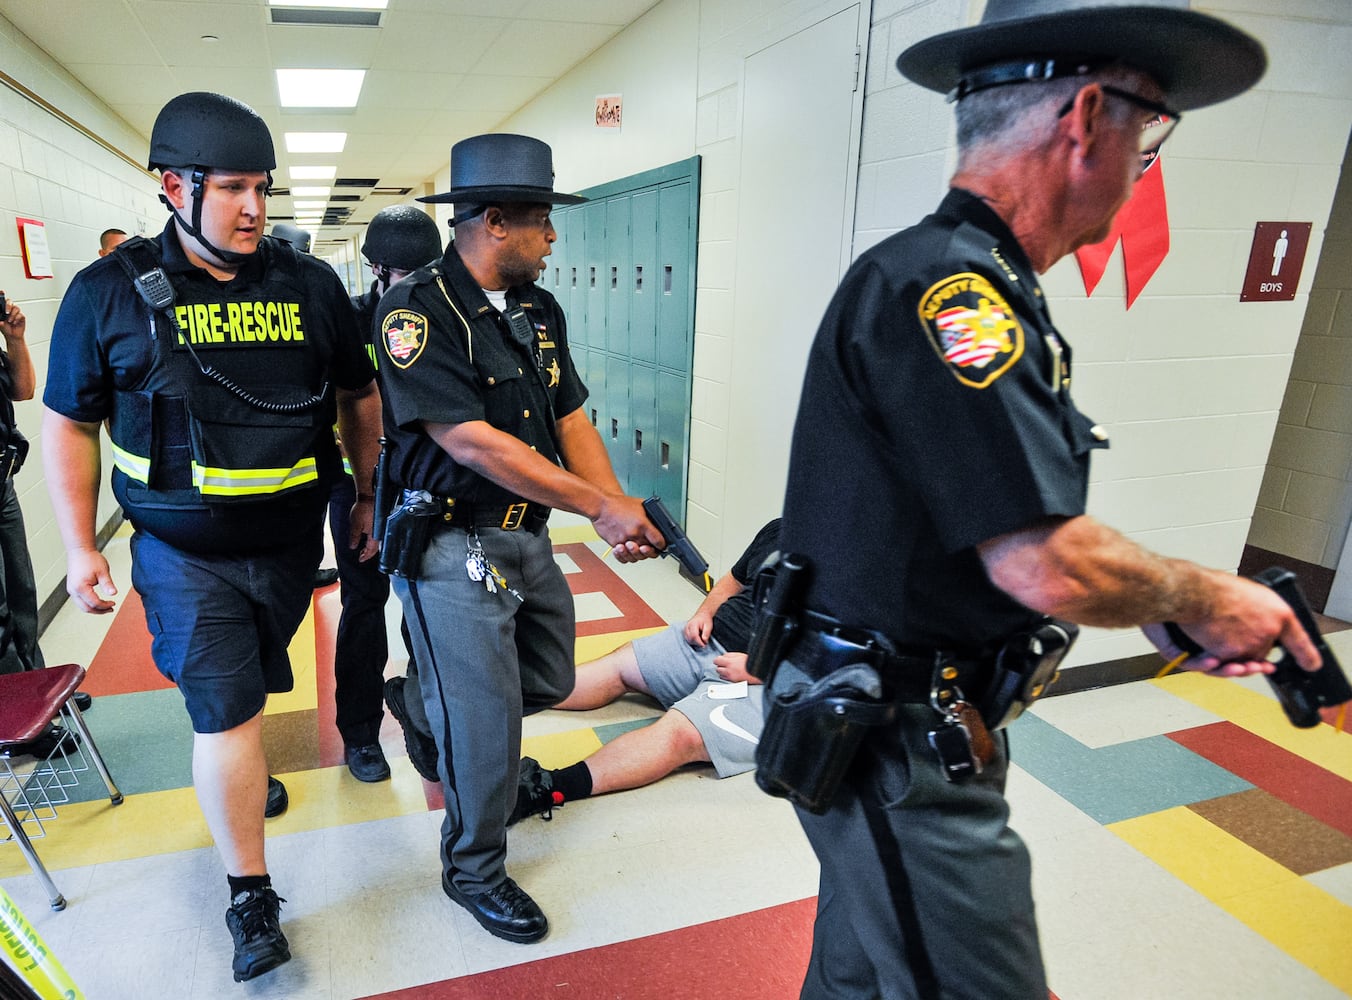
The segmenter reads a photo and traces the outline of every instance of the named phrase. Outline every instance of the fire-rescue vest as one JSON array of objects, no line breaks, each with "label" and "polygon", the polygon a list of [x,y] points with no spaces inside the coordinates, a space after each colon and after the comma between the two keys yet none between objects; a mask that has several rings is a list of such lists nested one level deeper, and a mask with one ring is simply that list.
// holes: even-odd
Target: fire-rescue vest
[{"label": "fire-rescue vest", "polygon": [[[270,258],[262,279],[234,289],[195,281],[190,302],[177,301],[162,310],[146,305],[146,331],[152,339],[152,362],[137,385],[119,390],[110,427],[115,468],[125,476],[125,498],[129,515],[137,508],[201,508],[205,505],[261,501],[315,486],[320,481],[315,447],[331,424],[324,349],[311,338],[323,328],[301,280],[298,254],[282,241],[269,241]],[[138,237],[116,248],[130,277],[159,267],[158,245]],[[187,282],[173,284],[178,299]]]}]

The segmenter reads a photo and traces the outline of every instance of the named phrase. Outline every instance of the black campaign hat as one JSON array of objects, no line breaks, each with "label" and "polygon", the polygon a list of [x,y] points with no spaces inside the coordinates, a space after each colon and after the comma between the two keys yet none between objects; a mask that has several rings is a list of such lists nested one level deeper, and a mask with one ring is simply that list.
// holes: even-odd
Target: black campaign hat
[{"label": "black campaign hat", "polygon": [[456,143],[451,150],[451,191],[415,199],[425,203],[455,203],[473,205],[501,202],[517,202],[551,204],[578,204],[588,200],[578,195],[557,193],[553,189],[552,151],[548,144],[534,138],[515,134],[495,133],[471,137]]},{"label": "black campaign hat", "polygon": [[1245,91],[1260,79],[1268,63],[1263,47],[1256,39],[1218,18],[1188,10],[1186,0],[1124,3],[1119,0],[989,0],[979,25],[931,36],[907,48],[896,61],[902,75],[930,90],[949,93],[958,89],[964,74],[985,67],[1024,60],[1073,59],[1092,64],[1118,62],[1148,74],[1165,92],[1167,102],[1181,112],[1217,103]]}]

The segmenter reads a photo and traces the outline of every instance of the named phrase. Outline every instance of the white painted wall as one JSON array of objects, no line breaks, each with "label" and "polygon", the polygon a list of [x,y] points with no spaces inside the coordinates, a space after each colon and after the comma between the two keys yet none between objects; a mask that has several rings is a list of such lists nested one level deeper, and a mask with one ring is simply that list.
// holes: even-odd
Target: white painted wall
[{"label": "white painted wall", "polygon": [[[37,374],[38,389],[34,400],[16,404],[17,425],[33,445],[28,460],[16,481],[29,537],[40,602],[63,585],[65,557],[42,472],[40,427],[51,331],[59,303],[73,275],[97,256],[99,232],[116,227],[131,233],[160,231],[166,214],[157,201],[158,184],[151,175],[119,157],[0,82],[0,288],[21,306],[27,318],[27,338]],[[144,163],[148,142],[0,16],[0,66],[6,74],[139,163]],[[44,221],[53,259],[55,278],[43,280],[25,278],[15,221],[18,216]],[[103,488],[97,522],[105,524],[117,511],[110,490]],[[111,462],[105,437],[104,468]]]},{"label": "white painted wall", "polygon": [[[1315,269],[1306,312],[1249,536],[1250,544],[1324,567],[1338,567],[1352,517],[1352,160],[1346,158],[1320,256],[1307,256],[1306,269]],[[1352,578],[1340,590],[1352,596]]]}]

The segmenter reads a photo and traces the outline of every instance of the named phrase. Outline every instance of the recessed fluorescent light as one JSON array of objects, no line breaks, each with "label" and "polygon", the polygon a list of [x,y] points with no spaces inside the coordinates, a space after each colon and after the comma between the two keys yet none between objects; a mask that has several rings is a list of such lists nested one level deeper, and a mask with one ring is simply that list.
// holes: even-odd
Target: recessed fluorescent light
[{"label": "recessed fluorescent light", "polygon": [[292,197],[321,197],[326,198],[331,192],[331,186],[294,186],[290,189]]},{"label": "recessed fluorescent light", "polygon": [[324,201],[314,201],[298,200],[293,202],[293,206],[297,211],[314,210],[323,211],[328,204]]},{"label": "recessed fluorescent light", "polygon": [[284,107],[317,108],[347,108],[356,106],[366,70],[314,69],[277,69],[276,73],[280,105]]},{"label": "recessed fluorescent light", "polygon": [[343,151],[347,136],[346,132],[286,132],[283,136],[288,153],[337,153]]},{"label": "recessed fluorescent light", "polygon": [[336,176],[336,166],[297,165],[288,167],[288,172],[291,180],[333,180]]},{"label": "recessed fluorescent light", "polygon": [[315,7],[347,9],[383,10],[387,8],[388,0],[269,0],[269,5],[275,7]]}]

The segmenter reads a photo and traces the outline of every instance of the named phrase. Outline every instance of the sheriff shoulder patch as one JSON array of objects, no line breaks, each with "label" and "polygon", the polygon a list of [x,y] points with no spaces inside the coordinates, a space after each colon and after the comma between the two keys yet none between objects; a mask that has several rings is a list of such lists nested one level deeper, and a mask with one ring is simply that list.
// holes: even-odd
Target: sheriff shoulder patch
[{"label": "sheriff shoulder patch", "polygon": [[424,315],[405,309],[396,309],[385,316],[381,326],[385,351],[394,365],[400,368],[407,369],[414,363],[423,351],[427,341],[428,321]]},{"label": "sheriff shoulder patch", "polygon": [[934,348],[950,372],[963,385],[979,389],[988,387],[1020,358],[1024,349],[1024,332],[1013,310],[986,278],[970,271],[950,276],[935,284],[922,297],[918,308],[919,318]]}]

